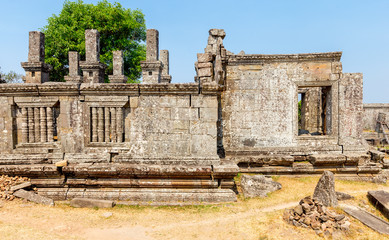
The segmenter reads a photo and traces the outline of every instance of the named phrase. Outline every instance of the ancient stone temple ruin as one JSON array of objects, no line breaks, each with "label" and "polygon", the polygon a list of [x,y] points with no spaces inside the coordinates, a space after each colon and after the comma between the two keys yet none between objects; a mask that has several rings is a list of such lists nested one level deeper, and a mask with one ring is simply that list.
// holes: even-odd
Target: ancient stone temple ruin
[{"label": "ancient stone temple ruin", "polygon": [[[251,172],[267,174],[311,174],[330,169],[340,175],[370,175],[380,173],[382,165],[372,161],[362,138],[362,74],[342,73],[341,52],[281,55],[233,54],[223,47],[224,30],[211,28],[205,52],[197,55],[195,82],[173,85],[169,71],[169,54],[167,50],[159,50],[159,32],[150,28],[147,32],[147,54],[146,61],[141,62],[143,80],[141,84],[128,83],[123,73],[123,54],[120,50],[113,53],[113,75],[108,76],[110,83],[104,83],[105,65],[99,61],[99,33],[95,30],[85,30],[86,61],[80,61],[79,52],[69,52],[69,73],[64,82],[48,82],[51,66],[44,62],[44,35],[39,32],[30,32],[28,62],[21,63],[26,72],[26,81],[22,84],[0,84],[0,174],[28,176],[41,194],[59,200],[83,197],[128,200],[136,202],[212,202],[235,201],[234,178],[238,172]],[[54,163],[66,160],[67,164],[58,166]]]}]

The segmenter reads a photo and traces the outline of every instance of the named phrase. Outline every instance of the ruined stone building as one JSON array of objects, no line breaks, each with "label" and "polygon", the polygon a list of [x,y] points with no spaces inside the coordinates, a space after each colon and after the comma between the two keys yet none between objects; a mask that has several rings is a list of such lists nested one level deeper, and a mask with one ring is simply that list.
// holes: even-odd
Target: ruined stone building
[{"label": "ruined stone building", "polygon": [[[382,165],[372,161],[362,137],[363,106],[362,101],[362,73],[342,73],[341,52],[274,55],[250,54],[233,54],[223,47],[224,30],[211,28],[206,49],[197,55],[195,82],[173,85],[169,71],[169,54],[167,50],[159,51],[157,30],[149,29],[147,33],[147,59],[142,62],[143,84],[128,83],[123,73],[123,59],[121,50],[113,53],[114,70],[109,83],[104,83],[105,65],[99,61],[99,33],[95,30],[86,30],[86,60],[81,62],[78,52],[69,52],[69,73],[64,82],[48,82],[51,66],[44,62],[44,34],[30,31],[28,61],[21,63],[26,72],[26,81],[22,84],[0,84],[0,174],[28,176],[41,194],[57,200],[78,197],[86,197],[140,201],[176,202],[187,201],[216,202],[236,200],[233,178],[240,172],[247,172],[267,174],[308,174],[319,173],[329,169],[340,175],[370,175],[380,173]],[[58,167],[54,164],[65,159],[68,165]]]}]

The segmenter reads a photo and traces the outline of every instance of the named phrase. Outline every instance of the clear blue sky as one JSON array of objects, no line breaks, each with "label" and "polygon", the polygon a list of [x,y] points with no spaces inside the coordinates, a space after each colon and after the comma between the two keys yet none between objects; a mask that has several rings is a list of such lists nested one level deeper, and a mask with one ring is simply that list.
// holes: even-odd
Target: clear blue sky
[{"label": "clear blue sky", "polygon": [[[172,1],[166,0],[116,0],[126,8],[142,10],[145,15],[147,27],[158,29],[160,33],[160,49],[168,49],[170,53],[170,72],[175,83],[182,82],[192,82],[195,74],[194,69],[194,63],[196,59],[196,53],[202,52],[207,42],[209,28],[224,28],[227,35],[224,41],[224,46],[231,52],[237,53],[243,50],[247,53],[268,54],[278,54],[343,51],[342,63],[344,72],[362,72],[364,76],[364,102],[369,103],[378,102],[389,103],[389,0],[362,1],[354,0],[292,1],[288,0],[280,1],[275,0],[262,1],[202,0],[192,1],[176,0]],[[64,0],[19,0],[9,1],[1,0],[0,27],[1,31],[0,44],[0,66],[2,71],[7,72],[11,70],[24,74],[24,70],[20,66],[20,62],[27,60],[28,48],[28,31],[37,30],[47,24],[47,18],[54,14],[60,14]],[[95,3],[98,1],[86,0],[85,3]]]}]

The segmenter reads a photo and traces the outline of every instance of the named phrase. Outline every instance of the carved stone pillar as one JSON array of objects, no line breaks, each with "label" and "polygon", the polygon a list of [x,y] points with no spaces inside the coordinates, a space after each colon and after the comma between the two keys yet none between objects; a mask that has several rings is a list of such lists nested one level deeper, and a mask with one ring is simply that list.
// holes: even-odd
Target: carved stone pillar
[{"label": "carved stone pillar", "polygon": [[117,142],[122,142],[123,140],[123,109],[121,107],[117,107],[119,108],[116,108],[116,112],[117,128]]},{"label": "carved stone pillar", "polygon": [[34,107],[34,120],[35,132],[34,130],[35,136],[35,142],[39,142],[41,141],[40,138],[40,109],[38,107]]},{"label": "carved stone pillar", "polygon": [[21,109],[22,113],[22,123],[21,127],[22,137],[22,143],[28,143],[28,114],[26,106]]},{"label": "carved stone pillar", "polygon": [[40,107],[40,130],[41,136],[40,138],[41,142],[47,142],[47,126],[46,111],[46,107]]},{"label": "carved stone pillar", "polygon": [[111,114],[111,137],[112,142],[116,142],[117,138],[116,127],[116,108],[112,107],[111,108],[110,110]]},{"label": "carved stone pillar", "polygon": [[109,107],[105,107],[104,109],[105,117],[105,142],[110,142],[110,109]]},{"label": "carved stone pillar", "polygon": [[49,107],[47,107],[47,133],[48,137],[47,141],[49,142],[53,142],[54,141],[53,130],[53,108]]},{"label": "carved stone pillar", "polygon": [[92,107],[92,127],[91,125],[92,129],[92,142],[97,142],[98,140],[97,123],[98,125],[97,109],[94,107]]},{"label": "carved stone pillar", "polygon": [[104,142],[104,116],[103,114],[104,112],[102,107],[99,107],[98,110],[98,130],[97,128],[98,134],[98,142]]},{"label": "carved stone pillar", "polygon": [[28,123],[29,139],[29,143],[33,143],[35,142],[34,131],[34,112],[32,107],[29,107],[28,110]]}]

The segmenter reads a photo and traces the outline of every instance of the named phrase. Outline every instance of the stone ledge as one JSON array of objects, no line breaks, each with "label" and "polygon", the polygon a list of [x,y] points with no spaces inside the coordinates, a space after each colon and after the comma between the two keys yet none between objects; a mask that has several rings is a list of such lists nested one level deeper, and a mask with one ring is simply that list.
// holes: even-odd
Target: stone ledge
[{"label": "stone ledge", "polygon": [[179,204],[187,202],[217,203],[224,202],[233,202],[237,201],[236,193],[229,189],[152,189],[148,188],[142,189],[120,188],[115,189],[109,188],[102,188],[98,189],[94,188],[38,188],[38,194],[56,200],[67,200],[75,198],[89,198],[111,200],[116,200],[148,203],[157,202],[165,202],[171,204],[175,203]]}]

